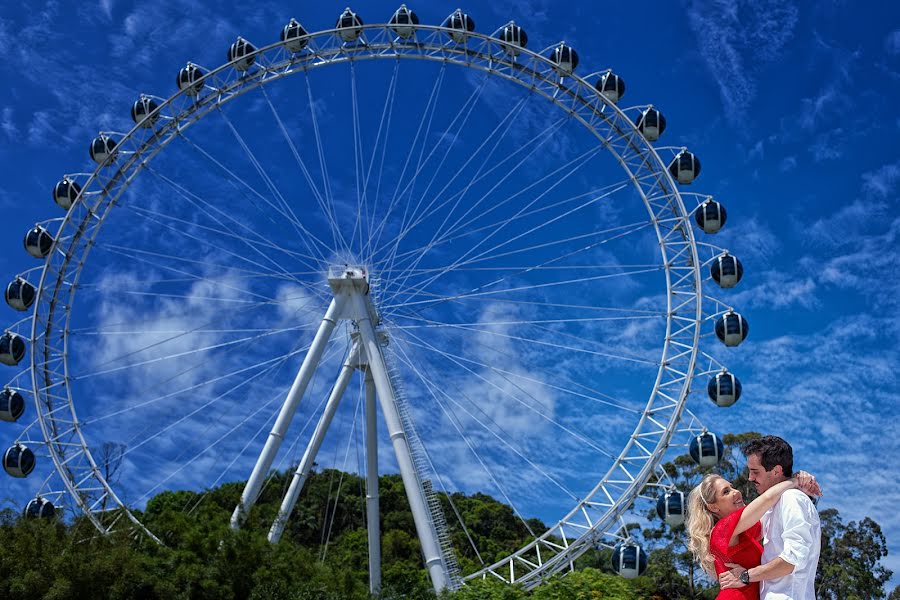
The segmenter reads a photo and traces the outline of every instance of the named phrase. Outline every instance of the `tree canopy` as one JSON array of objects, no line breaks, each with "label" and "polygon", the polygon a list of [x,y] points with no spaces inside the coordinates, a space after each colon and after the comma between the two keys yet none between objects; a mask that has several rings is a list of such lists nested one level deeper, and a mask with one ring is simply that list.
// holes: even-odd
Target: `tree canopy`
[{"label": "tree canopy", "polygon": [[[280,543],[270,545],[265,537],[290,476],[276,473],[265,487],[244,528],[233,532],[227,523],[243,486],[232,482],[204,492],[166,491],[150,499],[140,517],[164,542],[162,547],[126,529],[101,537],[86,519],[56,520],[26,519],[8,508],[0,512],[0,598],[14,600],[69,598],[116,599],[352,600],[369,598],[364,481],[354,474],[325,470],[312,472]],[[629,581],[612,573],[609,549],[593,549],[576,561],[576,571],[555,577],[532,592],[491,580],[472,582],[441,600],[596,600],[678,600],[714,598],[718,589],[693,563],[687,551],[683,526],[671,528],[651,510],[631,531],[650,553],[649,569],[642,577]],[[891,573],[880,564],[888,549],[880,526],[870,518],[845,524],[835,509],[821,510],[823,540],[816,595],[822,600],[883,599]],[[485,494],[441,496],[462,571],[471,573],[522,546],[533,532],[544,532],[547,527],[536,518],[523,523],[508,506]],[[384,598],[433,598],[400,475],[383,475],[380,480]],[[739,445],[758,433],[723,436],[727,452],[716,469],[750,497],[755,493],[747,480]],[[670,477],[686,491],[706,473],[684,455],[664,465]],[[465,531],[452,516],[455,508],[464,519]],[[900,600],[897,588],[888,598]]]}]

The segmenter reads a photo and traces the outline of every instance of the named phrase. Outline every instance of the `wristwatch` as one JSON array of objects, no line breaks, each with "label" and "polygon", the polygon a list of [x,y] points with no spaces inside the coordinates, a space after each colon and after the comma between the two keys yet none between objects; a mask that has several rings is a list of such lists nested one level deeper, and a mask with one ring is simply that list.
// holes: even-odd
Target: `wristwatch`
[{"label": "wristwatch", "polygon": [[744,584],[749,584],[750,582],[750,577],[749,570],[744,570],[739,576],[740,581]]}]

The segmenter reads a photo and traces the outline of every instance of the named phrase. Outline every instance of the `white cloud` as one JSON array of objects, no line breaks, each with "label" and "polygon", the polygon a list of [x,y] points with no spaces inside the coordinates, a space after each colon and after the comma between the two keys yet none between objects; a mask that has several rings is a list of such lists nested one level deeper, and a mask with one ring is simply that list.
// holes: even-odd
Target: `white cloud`
[{"label": "white cloud", "polygon": [[779,165],[779,170],[783,173],[789,172],[796,168],[797,164],[797,158],[794,156],[788,156],[783,158]]},{"label": "white cloud", "polygon": [[895,189],[898,182],[900,182],[900,162],[885,165],[874,171],[869,172],[862,174],[863,182],[863,190],[875,197],[880,198],[887,198]]},{"label": "white cloud", "polygon": [[7,106],[3,108],[2,113],[0,116],[0,126],[9,141],[16,141],[18,137],[18,128],[15,123],[13,117],[13,109]]},{"label": "white cloud", "polygon": [[115,4],[115,0],[100,0],[100,6],[102,11],[103,11],[107,18],[112,19],[112,11]]},{"label": "white cloud", "polygon": [[745,117],[749,106],[756,94],[755,72],[764,64],[776,58],[792,36],[799,14],[798,8],[779,2],[731,2],[720,1],[716,2],[692,2],[688,9],[688,22],[697,39],[700,52],[718,86],[726,114],[740,127]]},{"label": "white cloud", "polygon": [[888,34],[885,40],[884,46],[887,51],[892,54],[896,54],[900,53],[900,29],[897,29]]}]

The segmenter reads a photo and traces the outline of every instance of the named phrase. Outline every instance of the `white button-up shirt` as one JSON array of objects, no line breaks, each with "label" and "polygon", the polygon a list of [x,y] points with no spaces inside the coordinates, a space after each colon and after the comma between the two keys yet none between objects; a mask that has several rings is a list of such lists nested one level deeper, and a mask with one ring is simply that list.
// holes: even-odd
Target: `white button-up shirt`
[{"label": "white button-up shirt", "polygon": [[795,566],[792,574],[779,578],[760,582],[760,600],[815,600],[815,575],[821,547],[821,528],[818,513],[812,502],[802,491],[794,489],[786,491],[773,508],[766,512],[761,519],[764,537],[764,548],[762,556],[762,565],[778,557]]}]

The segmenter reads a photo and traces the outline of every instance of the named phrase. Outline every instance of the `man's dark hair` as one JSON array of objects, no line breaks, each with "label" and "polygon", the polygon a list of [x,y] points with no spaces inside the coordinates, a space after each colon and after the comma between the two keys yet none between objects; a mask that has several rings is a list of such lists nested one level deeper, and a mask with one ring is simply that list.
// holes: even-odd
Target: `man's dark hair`
[{"label": "man's dark hair", "polygon": [[792,472],[793,462],[792,447],[786,441],[779,437],[770,435],[751,440],[742,446],[742,451],[745,456],[758,455],[761,464],[766,471],[770,471],[777,465],[781,465],[785,477],[792,477]]}]

